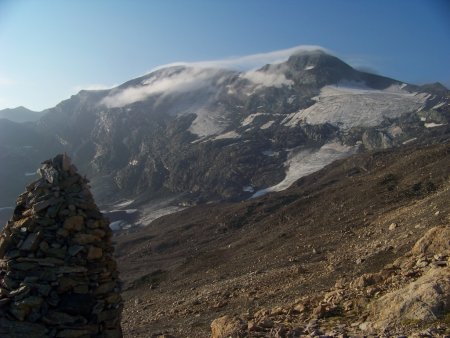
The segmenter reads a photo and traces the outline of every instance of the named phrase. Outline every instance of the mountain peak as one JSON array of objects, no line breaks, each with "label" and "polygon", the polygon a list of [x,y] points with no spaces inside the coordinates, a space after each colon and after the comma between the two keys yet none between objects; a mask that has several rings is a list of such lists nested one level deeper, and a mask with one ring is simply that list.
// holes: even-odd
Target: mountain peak
[{"label": "mountain peak", "polygon": [[291,67],[297,71],[304,70],[310,70],[314,68],[328,68],[347,72],[354,71],[353,68],[338,58],[322,50],[319,49],[311,51],[302,51],[295,53],[290,57],[286,63]]}]

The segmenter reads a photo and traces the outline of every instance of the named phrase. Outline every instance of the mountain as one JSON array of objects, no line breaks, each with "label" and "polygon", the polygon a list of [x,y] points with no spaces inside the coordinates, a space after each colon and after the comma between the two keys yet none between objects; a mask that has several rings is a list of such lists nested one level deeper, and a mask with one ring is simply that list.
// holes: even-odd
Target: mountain
[{"label": "mountain", "polygon": [[0,119],[7,119],[14,122],[30,122],[37,121],[41,116],[42,118],[42,113],[33,111],[26,108],[27,107],[20,106],[19,107],[0,110]]},{"label": "mountain", "polygon": [[[37,167],[37,159],[50,158],[57,152],[66,151],[91,180],[94,194],[101,205],[132,199],[137,204],[150,200],[178,205],[191,205],[214,201],[236,201],[284,189],[300,177],[317,170],[337,159],[368,150],[393,147],[406,143],[423,142],[430,137],[448,135],[450,115],[448,90],[437,85],[415,86],[381,76],[358,71],[339,59],[320,50],[295,52],[286,62],[267,65],[257,70],[244,72],[195,66],[176,66],[163,68],[109,90],[83,91],[47,110],[39,121],[26,125],[14,125],[18,132],[4,137],[2,144],[9,151],[2,158],[1,186],[10,185],[11,189],[2,192],[2,206],[10,206],[15,197],[10,191],[21,191],[14,177],[23,176],[28,169],[17,164],[26,156]],[[34,136],[32,157],[28,157],[18,139]],[[7,128],[5,120],[0,120],[0,127]]]},{"label": "mountain", "polygon": [[211,327],[214,338],[235,337],[277,337],[325,336],[334,337],[384,336],[389,337],[409,336],[447,337],[450,332],[448,323],[450,284],[450,227],[450,170],[450,142],[437,139],[430,145],[404,145],[394,148],[367,152],[336,161],[317,172],[299,180],[286,190],[242,202],[200,205],[157,219],[151,225],[116,235],[116,255],[124,284],[125,305],[123,319],[124,334],[131,337],[146,337],[164,334],[175,337],[211,337]]}]

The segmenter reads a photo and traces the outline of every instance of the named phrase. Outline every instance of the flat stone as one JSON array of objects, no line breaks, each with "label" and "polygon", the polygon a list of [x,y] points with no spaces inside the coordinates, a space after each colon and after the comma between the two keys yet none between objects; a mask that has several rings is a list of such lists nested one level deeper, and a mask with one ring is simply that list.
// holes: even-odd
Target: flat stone
[{"label": "flat stone", "polygon": [[12,303],[10,307],[10,312],[14,317],[20,321],[24,321],[25,319],[31,311],[32,308],[36,308],[40,307],[43,302],[43,297],[31,296],[19,301],[15,302]]},{"label": "flat stone", "polygon": [[12,290],[18,288],[20,284],[19,282],[14,279],[8,274],[3,278],[3,284],[8,290]]},{"label": "flat stone", "polygon": [[63,238],[67,238],[69,235],[69,231],[65,229],[58,229],[57,231],[57,235],[63,237]]},{"label": "flat stone", "polygon": [[83,294],[67,293],[61,296],[61,300],[59,306],[59,310],[73,315],[81,315],[87,318],[91,315],[92,307],[95,305],[96,301],[94,296],[90,294]]},{"label": "flat stone", "polygon": [[73,246],[72,246],[68,248],[68,252],[70,256],[74,256],[78,254],[79,252],[83,251],[84,247],[85,246],[75,245]]},{"label": "flat stone", "polygon": [[[11,299],[9,298],[4,298],[0,299],[0,308],[1,308],[7,305],[11,302]],[[0,331],[1,333],[1,328]]]},{"label": "flat stone", "polygon": [[9,250],[8,253],[7,251],[3,257],[5,259],[6,259],[10,260],[15,258],[20,257],[20,251],[18,250]]},{"label": "flat stone", "polygon": [[66,249],[64,248],[49,248],[47,252],[47,255],[52,256],[48,258],[52,258],[54,257],[58,258],[62,260],[65,258],[66,254]]},{"label": "flat stone", "polygon": [[53,225],[55,222],[55,220],[47,217],[36,217],[35,222],[41,225],[46,226]]},{"label": "flat stone", "polygon": [[78,283],[77,281],[69,277],[64,276],[60,278],[59,279],[58,293],[64,293],[73,289],[73,287],[77,285]]},{"label": "flat stone", "polygon": [[94,229],[90,231],[92,234],[96,236],[101,238],[105,237],[106,233],[104,230],[100,229]]},{"label": "flat stone", "polygon": [[9,246],[9,239],[6,239],[4,235],[0,236],[0,258],[3,258]]},{"label": "flat stone", "polygon": [[43,322],[47,324],[54,325],[69,324],[85,325],[87,322],[86,318],[82,316],[75,316],[59,311],[51,311],[44,317],[43,318]]},{"label": "flat stone", "polygon": [[39,202],[35,204],[34,204],[31,210],[33,211],[31,212],[35,214],[46,209],[50,206],[52,205],[52,200],[46,200],[44,201]]},{"label": "flat stone", "polygon": [[[108,329],[103,332],[105,338],[122,338],[123,336],[121,330],[117,329]],[[165,335],[167,338],[171,338],[169,336]]]},{"label": "flat stone", "polygon": [[389,230],[391,231],[397,228],[399,226],[395,223],[391,223],[389,226]]},{"label": "flat stone", "polygon": [[70,231],[81,231],[84,226],[84,219],[82,216],[78,215],[67,218],[66,221],[65,219],[63,226],[65,230]]},{"label": "flat stone", "polygon": [[90,234],[78,234],[73,238],[73,242],[80,245],[84,245],[89,244],[100,241],[100,238],[94,235]]},{"label": "flat stone", "polygon": [[24,227],[28,228],[30,226],[34,223],[34,221],[32,217],[27,217],[16,221],[12,224],[12,228],[15,229],[19,229]]},{"label": "flat stone", "polygon": [[0,337],[8,337],[12,338],[29,337],[29,338],[36,337],[48,337],[48,329],[44,325],[36,323],[25,322],[21,322],[19,326],[16,321],[12,321],[5,318],[0,317]]},{"label": "flat stone", "polygon": [[121,310],[120,308],[116,309],[113,309],[101,312],[97,315],[97,318],[98,322],[102,322],[114,320],[116,317],[117,319],[120,314]]},{"label": "flat stone", "polygon": [[99,286],[95,291],[95,293],[96,295],[101,294],[106,294],[112,291],[113,291],[116,286],[116,283],[114,282],[107,282],[109,283],[104,283],[99,285]]},{"label": "flat stone", "polygon": [[62,170],[67,172],[68,171],[70,170],[71,162],[70,157],[65,153],[64,152],[62,159]]},{"label": "flat stone", "polygon": [[47,297],[52,289],[50,285],[46,284],[34,284],[34,286],[37,290],[42,296]]},{"label": "flat stone", "polygon": [[103,256],[103,252],[102,249],[94,246],[90,246],[88,250],[87,260],[94,260],[99,259]]},{"label": "flat stone", "polygon": [[30,290],[31,291],[29,286],[25,285],[23,285],[16,289],[14,290],[9,293],[9,297],[14,298],[16,298],[17,301],[17,296],[21,295],[25,296],[29,294]]},{"label": "flat stone", "polygon": [[84,336],[88,336],[92,333],[91,332],[90,330],[82,329],[66,329],[57,333],[56,337],[61,338],[74,338]]},{"label": "flat stone", "polygon": [[64,264],[64,260],[57,258],[52,257],[38,258],[34,258],[20,257],[22,258],[17,258],[17,262],[27,262],[36,263],[40,265],[40,266],[44,266],[53,267],[58,265],[62,265]]},{"label": "flat stone", "polygon": [[69,177],[62,182],[61,185],[62,188],[67,190],[69,188],[73,186],[80,181],[78,176],[72,176],[70,177]]},{"label": "flat stone", "polygon": [[28,235],[25,240],[20,247],[21,250],[30,251],[35,251],[38,247],[42,237],[42,233],[39,231],[37,232],[28,234]]},{"label": "flat stone", "polygon": [[42,241],[39,245],[39,249],[45,253],[48,251],[49,247],[48,243],[46,241]]},{"label": "flat stone", "polygon": [[112,293],[105,299],[107,303],[111,304],[115,304],[120,302],[121,301],[121,297],[119,293]]},{"label": "flat stone", "polygon": [[87,284],[80,284],[82,285],[78,285],[73,288],[73,292],[77,294],[85,294],[89,293],[89,288]]},{"label": "flat stone", "polygon": [[83,273],[88,272],[88,269],[86,267],[80,266],[63,266],[58,269],[58,273]]}]

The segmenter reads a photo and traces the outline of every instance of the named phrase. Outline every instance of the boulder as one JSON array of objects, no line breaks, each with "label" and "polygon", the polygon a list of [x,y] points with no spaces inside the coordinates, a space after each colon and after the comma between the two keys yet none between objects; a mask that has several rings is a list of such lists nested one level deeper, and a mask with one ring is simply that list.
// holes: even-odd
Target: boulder
[{"label": "boulder", "polygon": [[212,333],[211,338],[228,338],[230,337],[235,338],[242,337],[245,332],[247,325],[243,320],[237,317],[233,317],[226,315],[227,316],[220,317],[214,320],[211,324],[211,329]]},{"label": "boulder", "polygon": [[394,327],[400,324],[413,321],[422,323],[435,321],[450,312],[450,271],[445,268],[434,268],[427,271],[423,276],[400,289],[386,294],[370,304],[370,315],[368,319],[371,323],[368,327],[377,330]]}]

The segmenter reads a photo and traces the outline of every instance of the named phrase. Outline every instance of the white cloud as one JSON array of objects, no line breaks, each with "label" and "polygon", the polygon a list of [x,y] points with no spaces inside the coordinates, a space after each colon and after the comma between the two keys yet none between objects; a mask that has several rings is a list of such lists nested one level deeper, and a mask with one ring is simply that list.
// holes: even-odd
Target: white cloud
[{"label": "white cloud", "polygon": [[[141,101],[152,95],[159,94],[165,95],[176,92],[184,92],[194,90],[211,85],[223,69],[253,70],[267,64],[272,64],[284,62],[293,54],[309,51],[318,50],[327,51],[319,46],[308,45],[270,52],[217,60],[194,62],[179,62],[169,64],[155,68],[150,73],[158,71],[159,75],[154,75],[139,85],[123,89],[118,89],[100,102],[109,108],[120,107],[136,102]],[[265,73],[254,71],[250,71],[242,75],[258,86],[271,86],[280,87],[283,85],[291,85],[293,82],[280,73]],[[187,68],[176,68],[176,66],[189,67]]]},{"label": "white cloud", "polygon": [[221,70],[195,67],[190,68],[173,68],[163,69],[161,73],[156,74],[142,82],[140,85],[118,90],[102,100],[101,103],[105,105],[109,108],[120,107],[136,102],[141,101],[152,95],[159,94],[166,95],[177,92],[184,92],[191,91],[212,85],[214,78],[222,72]]},{"label": "white cloud", "polygon": [[329,52],[328,50],[320,46],[312,45],[302,45],[297,47],[264,53],[251,54],[251,55],[226,58],[224,59],[193,62],[179,62],[163,65],[150,70],[153,71],[172,66],[186,66],[233,69],[248,70],[258,68],[266,64],[272,64],[284,62],[293,54],[302,52],[318,50]]},{"label": "white cloud", "polygon": [[74,91],[78,92],[82,90],[102,90],[111,89],[117,86],[117,84],[113,85],[95,84],[87,84],[85,85],[78,85],[74,87],[73,88]]},{"label": "white cloud", "polygon": [[279,88],[284,85],[290,86],[295,83],[291,80],[287,79],[284,74],[280,73],[269,73],[257,71],[250,71],[245,73],[240,77],[247,79],[257,85],[257,87],[275,87]]}]

